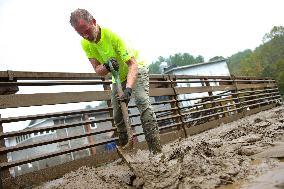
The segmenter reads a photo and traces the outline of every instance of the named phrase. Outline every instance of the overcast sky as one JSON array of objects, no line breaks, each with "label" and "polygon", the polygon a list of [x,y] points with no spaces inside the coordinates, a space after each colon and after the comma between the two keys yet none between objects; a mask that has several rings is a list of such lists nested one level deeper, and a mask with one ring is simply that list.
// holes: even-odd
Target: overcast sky
[{"label": "overcast sky", "polygon": [[77,8],[84,8],[89,10],[94,16],[99,24],[109,28],[132,41],[133,45],[140,50],[145,57],[151,62],[159,56],[166,56],[180,52],[187,52],[195,56],[200,55],[204,56],[206,61],[217,55],[226,57],[248,48],[253,49],[262,43],[262,37],[275,25],[284,25],[284,0],[278,0],[191,0],[76,0],[0,0],[0,60],[1,70],[54,71],[79,72],[91,72],[92,68],[81,49],[79,36],[69,24],[70,12]]},{"label": "overcast sky", "polygon": [[101,26],[109,28],[131,41],[147,60],[151,62],[160,56],[166,57],[181,52],[186,52],[195,56],[202,55],[206,61],[215,56],[229,57],[233,54],[246,49],[253,49],[261,44],[263,36],[271,30],[273,26],[284,25],[284,0],[278,0],[171,0],[46,0],[0,0],[0,71],[12,70],[27,71],[82,72],[93,72],[92,68],[84,54],[80,44],[80,37],[69,24],[70,13],[77,8],[84,8],[90,11]]}]

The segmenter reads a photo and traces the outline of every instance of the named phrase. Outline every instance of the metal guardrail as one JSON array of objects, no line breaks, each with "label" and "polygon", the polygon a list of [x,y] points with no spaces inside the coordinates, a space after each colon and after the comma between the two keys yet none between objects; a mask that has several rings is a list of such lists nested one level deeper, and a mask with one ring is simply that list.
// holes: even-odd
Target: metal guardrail
[{"label": "metal guardrail", "polygon": [[[97,101],[107,101],[109,107],[103,108],[94,108],[52,113],[0,118],[0,138],[1,142],[0,151],[0,165],[2,176],[3,185],[10,186],[12,178],[9,175],[8,169],[13,167],[56,156],[94,147],[116,141],[117,137],[110,138],[93,143],[49,153],[14,161],[7,161],[7,154],[36,147],[87,137],[95,136],[103,133],[114,132],[115,128],[112,113],[112,108],[110,102],[110,87],[111,83],[110,78],[104,78],[92,73],[63,73],[6,71],[8,72],[0,72],[0,87],[15,86],[22,87],[31,86],[35,87],[39,86],[78,85],[103,85],[105,90],[101,91],[68,92],[50,93],[22,94],[4,94],[0,95],[0,109],[50,105],[74,103]],[[152,102],[153,106],[163,105],[163,109],[156,110],[157,120],[160,126],[161,138],[169,133],[173,130],[177,130],[181,133],[183,137],[187,136],[190,129],[199,125],[229,118],[236,115],[237,117],[245,112],[256,112],[260,111],[265,107],[271,107],[282,101],[275,80],[268,78],[238,77],[218,76],[198,76],[176,75],[150,75],[150,97],[166,97],[164,100]],[[17,136],[21,136],[39,132],[62,129],[71,128],[78,126],[87,126],[94,123],[101,123],[104,122],[112,122],[112,129],[101,129],[91,132],[68,136],[62,136],[55,139],[36,142],[28,144],[21,144],[14,146],[6,147],[4,143],[5,139]],[[108,112],[109,116],[101,119],[93,120],[87,119],[75,122],[58,124],[52,126],[36,128],[30,128],[18,131],[3,133],[3,129],[2,124],[31,120],[44,119],[75,115],[88,115],[95,112]],[[130,117],[139,117],[139,114],[133,112]],[[141,123],[132,124],[133,128],[141,126]],[[138,132],[136,136],[143,135],[143,132]],[[135,109],[135,104],[128,107]],[[186,103],[191,103],[191,105],[186,105]],[[200,94],[195,96],[192,94]]]}]

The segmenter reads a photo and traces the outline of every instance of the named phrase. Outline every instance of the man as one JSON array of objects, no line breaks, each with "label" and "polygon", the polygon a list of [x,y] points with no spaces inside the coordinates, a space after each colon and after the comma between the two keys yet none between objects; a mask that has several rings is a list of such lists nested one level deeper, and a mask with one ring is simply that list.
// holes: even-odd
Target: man
[{"label": "man", "polygon": [[[128,103],[132,94],[135,98],[135,102],[140,112],[142,125],[146,140],[150,151],[154,154],[160,153],[162,149],[160,142],[159,133],[155,114],[149,100],[149,81],[148,68],[143,60],[140,59],[137,51],[129,48],[121,38],[110,30],[99,26],[91,14],[86,9],[77,9],[71,13],[70,20],[71,25],[79,34],[82,37],[81,44],[89,60],[97,74],[101,76],[107,75],[110,71],[108,64],[105,64],[110,60],[115,59],[114,64],[114,68],[118,71],[124,92],[123,96],[119,99],[127,102]],[[117,97],[117,87],[113,78],[112,80],[113,84],[112,89],[111,101],[113,106],[114,118],[117,129],[119,139],[119,143],[122,147],[128,142],[128,138],[122,114]]]}]

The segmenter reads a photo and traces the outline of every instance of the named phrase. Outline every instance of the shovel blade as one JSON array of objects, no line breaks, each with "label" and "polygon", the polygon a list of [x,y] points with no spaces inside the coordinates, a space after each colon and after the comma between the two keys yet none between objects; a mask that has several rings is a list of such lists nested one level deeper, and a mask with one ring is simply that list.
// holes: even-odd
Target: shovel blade
[{"label": "shovel blade", "polygon": [[133,173],[134,172],[134,168],[135,167],[131,166],[131,162],[133,162],[133,158],[132,158],[131,154],[133,154],[137,151],[132,147],[133,148],[126,148],[118,146],[116,146],[117,152],[119,156],[120,156],[130,169]]}]

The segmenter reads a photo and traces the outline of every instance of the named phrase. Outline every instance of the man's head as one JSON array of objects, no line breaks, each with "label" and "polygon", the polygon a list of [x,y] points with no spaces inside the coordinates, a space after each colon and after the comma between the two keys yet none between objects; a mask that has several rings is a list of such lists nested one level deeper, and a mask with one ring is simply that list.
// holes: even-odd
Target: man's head
[{"label": "man's head", "polygon": [[90,41],[95,41],[97,38],[99,30],[99,26],[96,24],[96,20],[93,17],[87,10],[83,9],[77,9],[71,13],[70,19],[70,23],[75,30],[84,38]]}]

